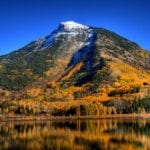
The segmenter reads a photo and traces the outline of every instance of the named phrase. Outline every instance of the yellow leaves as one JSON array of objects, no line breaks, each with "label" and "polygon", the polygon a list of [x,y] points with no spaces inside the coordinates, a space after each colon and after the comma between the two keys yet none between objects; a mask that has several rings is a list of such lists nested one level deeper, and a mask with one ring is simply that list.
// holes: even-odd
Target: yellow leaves
[{"label": "yellow leaves", "polygon": [[[43,73],[47,76],[52,76],[56,77],[61,75],[69,62],[65,59],[56,59],[55,62],[55,68],[54,66],[50,68],[46,71]],[[51,60],[47,60],[47,62],[51,63]]]},{"label": "yellow leaves", "polygon": [[105,60],[112,59],[113,61],[114,58],[110,55],[106,54],[108,53],[102,52],[101,53],[101,57],[105,59]]},{"label": "yellow leaves", "polygon": [[15,69],[13,69],[10,71],[14,74],[17,74],[19,72]]},{"label": "yellow leaves", "polygon": [[0,65],[0,70],[4,68],[2,67],[4,66]]},{"label": "yellow leaves", "polygon": [[73,74],[79,70],[80,70],[83,65],[83,62],[79,62],[81,63],[76,64],[76,66],[75,66],[69,70],[66,74],[62,79],[62,80],[66,80],[70,78]]},{"label": "yellow leaves", "polygon": [[36,97],[42,94],[43,94],[43,89],[39,88],[31,88],[27,90],[27,95],[31,97]]},{"label": "yellow leaves", "polygon": [[52,71],[52,69],[51,68],[43,73],[47,76],[51,75]]},{"label": "yellow leaves", "polygon": [[116,87],[123,86],[140,84],[142,85],[144,81],[148,81],[150,78],[150,74],[149,74],[146,72],[136,68],[119,60],[116,59],[116,61],[108,62],[108,63],[110,66],[111,72],[111,76],[114,81],[113,86]]},{"label": "yellow leaves", "polygon": [[47,85],[49,88],[53,88],[53,89],[57,87],[55,86],[57,86],[55,81],[49,81],[51,82],[47,83]]},{"label": "yellow leaves", "polygon": [[32,70],[30,69],[26,69],[27,74],[29,75],[33,75]]},{"label": "yellow leaves", "polygon": [[101,95],[97,96],[99,95],[90,95],[83,98],[80,98],[80,100],[88,101],[92,101],[90,102],[95,101],[104,101],[109,100],[109,97],[105,94]]},{"label": "yellow leaves", "polygon": [[9,96],[10,94],[10,92],[6,90],[0,89],[0,95],[3,96]]},{"label": "yellow leaves", "polygon": [[57,59],[56,63],[58,64],[65,65],[69,62],[68,61],[64,59]]},{"label": "yellow leaves", "polygon": [[82,90],[82,87],[80,87],[70,86],[69,88],[64,90],[64,91],[68,91],[68,93],[73,93],[77,91]]},{"label": "yellow leaves", "polygon": [[142,51],[141,50],[139,54],[144,58],[148,57],[149,55],[149,53],[147,51],[143,50]]},{"label": "yellow leaves", "polygon": [[116,81],[113,83],[113,87],[118,88],[121,86],[121,83]]},{"label": "yellow leaves", "polygon": [[68,88],[64,89],[60,89],[59,85],[57,85],[53,88],[53,92],[52,90],[51,94],[47,95],[48,97],[48,99],[57,99],[57,102],[59,98],[59,101],[67,100],[72,101],[70,100],[74,100],[74,98],[73,93],[80,90],[81,88],[80,87],[76,87],[72,86]]}]

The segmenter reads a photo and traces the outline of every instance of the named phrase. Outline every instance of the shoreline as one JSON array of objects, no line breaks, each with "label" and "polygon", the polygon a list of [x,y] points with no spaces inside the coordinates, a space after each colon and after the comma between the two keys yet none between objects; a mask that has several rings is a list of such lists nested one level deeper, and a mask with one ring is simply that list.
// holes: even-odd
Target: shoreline
[{"label": "shoreline", "polygon": [[57,121],[74,120],[84,120],[101,119],[150,119],[150,114],[113,114],[109,115],[95,116],[50,116],[46,115],[38,116],[25,116],[21,115],[13,116],[1,116],[0,118],[0,122],[15,121]]}]

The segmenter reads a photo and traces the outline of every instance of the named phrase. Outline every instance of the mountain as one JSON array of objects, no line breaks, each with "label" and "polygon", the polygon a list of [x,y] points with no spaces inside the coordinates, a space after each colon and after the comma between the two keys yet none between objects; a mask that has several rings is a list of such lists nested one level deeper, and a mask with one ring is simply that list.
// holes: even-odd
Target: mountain
[{"label": "mountain", "polygon": [[[94,113],[97,108],[101,108],[107,112],[119,112],[124,111],[126,107],[130,107],[136,99],[136,101],[147,97],[150,93],[150,52],[142,48],[137,44],[115,33],[108,30],[84,25],[71,21],[61,22],[57,29],[47,36],[43,37],[36,41],[30,43],[24,47],[9,54],[0,57],[0,86],[1,108],[6,105],[9,110],[7,111],[22,112],[39,112],[43,110],[55,115],[64,113],[64,110],[67,110],[67,114],[76,112],[76,107],[82,106],[82,112],[84,115],[85,110]],[[90,106],[93,110],[89,109]]]}]

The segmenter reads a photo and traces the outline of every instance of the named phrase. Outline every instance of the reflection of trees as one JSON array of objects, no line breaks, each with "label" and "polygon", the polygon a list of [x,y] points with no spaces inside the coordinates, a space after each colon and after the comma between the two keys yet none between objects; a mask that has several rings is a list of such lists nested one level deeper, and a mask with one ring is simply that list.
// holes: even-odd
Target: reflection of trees
[{"label": "reflection of trees", "polygon": [[139,147],[141,149],[146,149],[150,148],[148,142],[150,139],[150,122],[142,120],[140,121],[133,121],[113,120],[109,119],[107,120],[74,120],[70,121],[36,122],[8,122],[0,125],[0,149],[53,149],[57,150],[64,149],[87,149],[89,150],[93,148],[98,149],[113,149],[117,148],[124,149],[134,149]]}]

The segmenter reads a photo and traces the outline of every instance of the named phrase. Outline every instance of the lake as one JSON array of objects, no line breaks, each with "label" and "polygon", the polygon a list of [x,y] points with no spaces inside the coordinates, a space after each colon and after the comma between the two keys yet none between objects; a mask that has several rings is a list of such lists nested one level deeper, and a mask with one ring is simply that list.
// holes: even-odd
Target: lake
[{"label": "lake", "polygon": [[98,120],[82,120],[60,121],[52,121],[36,122],[32,121],[20,122],[0,122],[0,150],[7,149],[16,150],[20,149],[21,150],[27,149],[28,150],[70,150],[146,150],[150,149],[150,120],[141,119],[139,120],[134,119],[130,120],[116,119],[102,119]]}]

